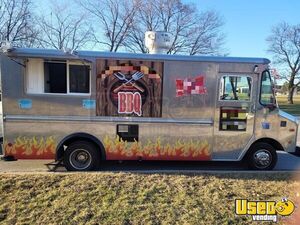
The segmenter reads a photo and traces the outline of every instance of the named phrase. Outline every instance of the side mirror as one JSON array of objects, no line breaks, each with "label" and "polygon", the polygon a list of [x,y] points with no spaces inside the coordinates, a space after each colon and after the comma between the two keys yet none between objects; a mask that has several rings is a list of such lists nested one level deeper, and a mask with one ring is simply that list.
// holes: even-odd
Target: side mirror
[{"label": "side mirror", "polygon": [[268,107],[269,111],[274,111],[272,110],[276,109],[277,106],[275,105],[277,104],[271,103],[267,104],[266,107],[267,109]]}]

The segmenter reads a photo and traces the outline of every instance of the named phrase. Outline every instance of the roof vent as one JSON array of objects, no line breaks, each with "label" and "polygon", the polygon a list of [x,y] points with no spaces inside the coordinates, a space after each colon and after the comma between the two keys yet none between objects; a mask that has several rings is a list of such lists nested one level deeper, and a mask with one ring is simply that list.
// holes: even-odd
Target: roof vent
[{"label": "roof vent", "polygon": [[74,50],[76,49],[67,48],[65,47],[62,49],[65,54],[72,55],[77,55],[78,53],[78,52]]},{"label": "roof vent", "polygon": [[0,48],[1,52],[5,53],[13,51],[14,48],[13,47],[11,42],[7,41],[1,41],[0,44]]},{"label": "roof vent", "polygon": [[150,54],[164,54],[168,52],[172,45],[173,39],[172,34],[168,32],[158,31],[147,31],[145,34],[145,45],[148,49]]}]

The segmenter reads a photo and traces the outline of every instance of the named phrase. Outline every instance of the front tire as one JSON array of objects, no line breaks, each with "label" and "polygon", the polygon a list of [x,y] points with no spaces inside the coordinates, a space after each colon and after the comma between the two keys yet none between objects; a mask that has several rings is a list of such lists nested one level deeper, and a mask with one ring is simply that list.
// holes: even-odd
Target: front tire
[{"label": "front tire", "polygon": [[64,154],[64,164],[67,170],[70,171],[90,171],[96,169],[100,163],[100,156],[99,152],[94,144],[91,143],[86,141],[78,141],[69,145],[66,150]]},{"label": "front tire", "polygon": [[276,149],[272,146],[269,144],[261,142],[259,142],[251,146],[248,152],[246,157],[246,161],[251,169],[256,170],[272,170],[275,166],[277,162],[277,156]]}]

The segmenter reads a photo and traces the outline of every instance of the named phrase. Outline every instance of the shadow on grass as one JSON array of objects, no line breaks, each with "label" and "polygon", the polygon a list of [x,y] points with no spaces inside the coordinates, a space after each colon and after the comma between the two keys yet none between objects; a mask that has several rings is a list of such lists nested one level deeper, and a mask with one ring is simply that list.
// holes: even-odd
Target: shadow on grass
[{"label": "shadow on grass", "polygon": [[141,171],[150,170],[157,171],[155,170],[164,171],[168,171],[173,170],[184,171],[197,170],[202,171],[211,170],[228,171],[246,170],[247,166],[242,162],[222,161],[218,162],[214,161],[215,162],[209,161],[107,161],[102,163],[101,168],[102,171],[122,171],[126,170]]}]

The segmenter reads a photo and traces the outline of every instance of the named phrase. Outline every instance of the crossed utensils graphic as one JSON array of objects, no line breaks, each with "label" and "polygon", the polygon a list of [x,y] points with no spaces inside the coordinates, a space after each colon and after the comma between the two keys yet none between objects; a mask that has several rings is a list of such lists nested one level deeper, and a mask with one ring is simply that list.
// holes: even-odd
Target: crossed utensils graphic
[{"label": "crossed utensils graphic", "polygon": [[124,83],[118,87],[113,90],[114,93],[116,93],[120,90],[126,85],[129,84],[137,89],[142,92],[144,92],[144,89],[134,82],[142,78],[145,75],[141,72],[137,71],[132,75],[130,79],[127,79],[125,75],[124,74],[120,72],[114,73],[114,76],[118,78],[119,80],[124,81],[126,82]]}]

